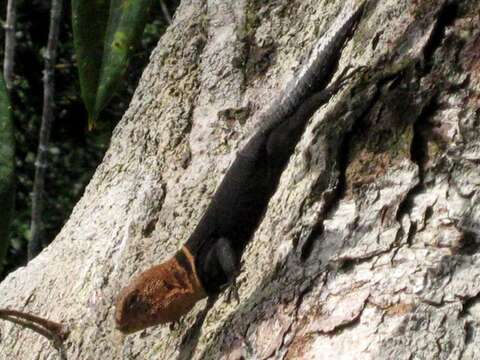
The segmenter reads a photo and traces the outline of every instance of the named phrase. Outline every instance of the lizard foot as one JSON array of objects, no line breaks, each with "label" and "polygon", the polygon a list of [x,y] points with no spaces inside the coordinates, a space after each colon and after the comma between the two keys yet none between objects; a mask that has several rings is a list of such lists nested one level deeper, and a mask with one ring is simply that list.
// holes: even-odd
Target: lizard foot
[{"label": "lizard foot", "polygon": [[178,319],[177,321],[171,322],[169,325],[170,332],[171,331],[176,331],[174,330],[178,329],[179,325],[180,325],[180,321]]},{"label": "lizard foot", "polygon": [[345,67],[337,78],[332,85],[332,88],[337,89],[339,89],[343,87],[347,82],[349,80],[356,74],[364,71],[368,68],[366,66],[362,66],[354,67],[354,66],[350,64]]},{"label": "lizard foot", "polygon": [[232,299],[235,299],[238,305],[240,303],[240,299],[238,289],[239,287],[235,278],[231,283],[227,290],[226,299],[227,302],[230,303],[232,302]]}]

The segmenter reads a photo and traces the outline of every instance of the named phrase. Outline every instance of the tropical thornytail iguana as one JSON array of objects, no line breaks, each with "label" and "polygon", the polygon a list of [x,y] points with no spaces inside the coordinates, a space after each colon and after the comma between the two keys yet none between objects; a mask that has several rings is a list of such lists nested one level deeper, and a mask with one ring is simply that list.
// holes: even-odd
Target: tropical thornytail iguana
[{"label": "tropical thornytail iguana", "polygon": [[182,249],[169,260],[142,273],[123,289],[117,299],[115,318],[117,328],[124,333],[131,333],[154,325],[175,321],[190,310],[198,300],[218,293],[234,280],[239,268],[239,261],[246,246],[261,220],[271,197],[275,191],[282,173],[301,136],[308,121],[318,108],[327,102],[342,86],[346,77],[342,76],[330,86],[326,86],[336,69],[345,43],[359,19],[363,10],[363,4],[348,17],[301,78],[288,88],[286,93],[276,101],[264,115],[259,129],[238,154],[215,193],[203,217]]}]

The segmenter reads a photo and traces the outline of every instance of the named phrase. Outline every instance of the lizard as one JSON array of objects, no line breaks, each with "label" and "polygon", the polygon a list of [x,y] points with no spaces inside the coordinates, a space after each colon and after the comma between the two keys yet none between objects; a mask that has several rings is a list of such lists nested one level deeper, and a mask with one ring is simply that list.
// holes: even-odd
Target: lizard
[{"label": "lizard", "polygon": [[338,66],[344,44],[351,35],[363,12],[364,2],[346,19],[301,77],[286,87],[286,91],[275,101],[263,115],[261,125],[237,155],[214,194],[205,212],[189,238],[180,250],[170,259],[139,274],[119,293],[115,306],[115,326],[123,333],[128,334],[153,326],[176,321],[191,310],[196,303],[203,298],[217,295],[236,279],[240,266],[240,260],[246,246],[262,219],[269,202],[277,187],[280,177],[304,131],[306,125],[315,112],[342,88],[348,76],[343,72],[331,85],[327,86]]}]

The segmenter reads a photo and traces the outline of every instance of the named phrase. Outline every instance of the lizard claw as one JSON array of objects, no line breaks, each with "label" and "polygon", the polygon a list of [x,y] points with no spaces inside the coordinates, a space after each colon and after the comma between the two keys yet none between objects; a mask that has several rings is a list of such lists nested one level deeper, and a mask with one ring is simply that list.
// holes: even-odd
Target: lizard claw
[{"label": "lizard claw", "polygon": [[176,331],[174,330],[178,329],[179,325],[180,325],[180,321],[178,319],[177,321],[171,322],[169,325],[170,332],[171,331]]},{"label": "lizard claw", "polygon": [[332,85],[328,87],[334,91],[332,92],[335,92],[340,89],[357,73],[365,71],[368,67],[361,65],[363,66],[354,67],[354,66],[350,64],[345,67],[337,78],[332,84]]},{"label": "lizard claw", "polygon": [[238,305],[240,303],[240,299],[238,289],[238,285],[236,279],[234,279],[231,283],[228,289],[227,288],[226,300],[229,304],[232,300],[232,298],[234,298]]}]

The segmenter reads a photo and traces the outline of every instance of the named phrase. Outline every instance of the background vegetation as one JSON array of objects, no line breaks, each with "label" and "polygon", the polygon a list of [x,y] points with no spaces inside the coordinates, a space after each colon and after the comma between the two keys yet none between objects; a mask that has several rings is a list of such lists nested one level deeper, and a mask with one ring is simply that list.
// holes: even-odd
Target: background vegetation
[{"label": "background vegetation", "polygon": [[[65,1],[62,17],[56,74],[55,118],[49,152],[49,165],[46,182],[46,206],[45,211],[46,227],[42,245],[47,246],[54,238],[65,222],[101,160],[108,145],[112,129],[119,120],[127,107],[143,69],[148,62],[149,54],[165,30],[168,23],[161,9],[161,4],[158,0],[152,2],[149,18],[140,46],[136,51],[130,62],[130,67],[122,86],[102,114],[102,120],[93,132],[87,132],[87,114],[81,99],[79,83],[73,47],[70,1]],[[43,90],[42,83],[42,73],[44,66],[43,54],[47,41],[49,22],[50,0],[17,0],[17,22],[14,79],[11,98],[15,128],[16,152],[16,176],[15,212],[11,235],[11,244],[8,250],[6,267],[0,277],[0,281],[11,271],[27,262],[27,246],[30,236],[31,196],[34,173],[34,164],[38,143],[38,135],[41,118]],[[180,0],[163,1],[172,15]],[[0,9],[6,9],[6,0],[0,0]],[[0,41],[4,40],[2,31]]]}]

